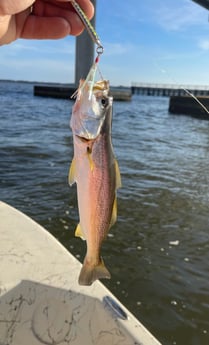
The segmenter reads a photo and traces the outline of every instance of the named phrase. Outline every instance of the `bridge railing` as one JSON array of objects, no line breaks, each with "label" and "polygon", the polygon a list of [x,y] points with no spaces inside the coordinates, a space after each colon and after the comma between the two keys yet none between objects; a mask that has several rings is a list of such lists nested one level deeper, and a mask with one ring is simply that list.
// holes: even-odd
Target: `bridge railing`
[{"label": "bridge railing", "polygon": [[131,85],[132,87],[143,88],[163,89],[178,89],[197,90],[203,90],[208,91],[209,89],[209,85],[195,85],[179,84],[175,84],[157,83],[152,83],[136,82],[132,82]]}]

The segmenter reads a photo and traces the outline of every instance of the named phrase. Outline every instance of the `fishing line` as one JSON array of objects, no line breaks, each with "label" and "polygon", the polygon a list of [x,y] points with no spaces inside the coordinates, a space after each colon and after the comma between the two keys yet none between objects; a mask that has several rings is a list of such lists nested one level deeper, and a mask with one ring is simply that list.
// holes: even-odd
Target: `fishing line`
[{"label": "fishing line", "polygon": [[194,94],[177,82],[177,80],[173,77],[164,69],[163,69],[158,65],[156,61],[154,63],[156,67],[161,71],[159,72],[166,74],[173,83],[178,85],[180,87],[178,88],[183,90],[190,96],[205,110],[208,115],[209,115],[209,111],[203,103],[202,105],[202,103]]}]

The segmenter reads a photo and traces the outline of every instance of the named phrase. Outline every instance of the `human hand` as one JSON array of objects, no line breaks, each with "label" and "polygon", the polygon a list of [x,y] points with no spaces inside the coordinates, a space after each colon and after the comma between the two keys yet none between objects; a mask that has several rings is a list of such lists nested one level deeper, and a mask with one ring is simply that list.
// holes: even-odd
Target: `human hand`
[{"label": "human hand", "polygon": [[[55,39],[62,38],[68,35],[79,35],[83,30],[83,25],[81,21],[72,6],[69,0],[20,0],[16,1],[10,0],[0,0],[0,45],[8,44],[19,38],[32,39]],[[93,17],[94,9],[92,3],[88,0],[78,0],[79,4],[89,19]]]}]

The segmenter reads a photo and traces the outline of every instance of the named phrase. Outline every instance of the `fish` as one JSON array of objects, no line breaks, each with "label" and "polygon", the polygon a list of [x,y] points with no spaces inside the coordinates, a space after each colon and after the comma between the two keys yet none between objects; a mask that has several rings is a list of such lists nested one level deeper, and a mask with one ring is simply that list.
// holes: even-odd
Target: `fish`
[{"label": "fish", "polygon": [[110,271],[106,267],[100,253],[103,241],[105,240],[110,229],[116,221],[117,215],[117,202],[116,195],[117,189],[121,187],[121,178],[118,163],[114,154],[111,137],[113,97],[109,96],[109,80],[103,80],[95,81],[95,75],[98,64],[94,63],[90,70],[86,80],[80,80],[76,101],[73,107],[70,123],[73,135],[74,156],[69,171],[69,185],[77,183],[77,195],[79,215],[79,222],[74,235],[87,241],[87,249],[83,264],[78,281],[79,285],[91,285],[96,279],[111,279]]}]

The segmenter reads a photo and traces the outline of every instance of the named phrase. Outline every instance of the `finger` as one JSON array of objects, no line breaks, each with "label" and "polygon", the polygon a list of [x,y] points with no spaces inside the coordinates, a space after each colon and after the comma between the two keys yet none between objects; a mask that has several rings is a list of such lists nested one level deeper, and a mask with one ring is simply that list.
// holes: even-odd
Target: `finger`
[{"label": "finger", "polygon": [[9,43],[16,38],[12,37],[11,32],[8,28],[12,27],[15,28],[15,22],[16,21],[12,20],[11,16],[7,15],[3,15],[5,16],[0,16],[0,46],[4,44],[8,44]]},{"label": "finger", "polygon": [[20,35],[20,38],[32,39],[55,39],[62,38],[70,34],[71,34],[71,28],[70,24],[65,18],[61,17],[44,17],[28,16],[22,31]]},{"label": "finger", "polygon": [[19,13],[30,7],[35,1],[36,0],[29,0],[15,1],[1,0],[0,3],[0,15],[10,15],[14,14]]},{"label": "finger", "polygon": [[[91,19],[93,17],[94,13],[94,7],[91,1],[89,0],[76,0],[76,1],[82,9],[88,18]],[[71,4],[69,3],[72,1],[68,0],[52,0],[49,2],[54,3],[58,3],[64,8],[69,8],[69,5],[74,12],[75,11]]]},{"label": "finger", "polygon": [[79,5],[82,9],[86,15],[89,19],[93,19],[92,18],[94,15],[94,8],[93,4],[89,1],[83,0],[79,0],[77,1]]},{"label": "finger", "polygon": [[[37,0],[34,5],[33,12],[33,14],[37,16],[50,17],[62,17],[66,19],[69,23],[71,27],[71,35],[77,35],[81,33],[83,31],[84,27],[82,22],[75,11],[70,2],[52,1],[48,2],[50,1]],[[84,0],[80,0],[83,6],[86,11],[86,15],[90,18],[93,16],[94,10],[92,3],[88,1]]]}]

